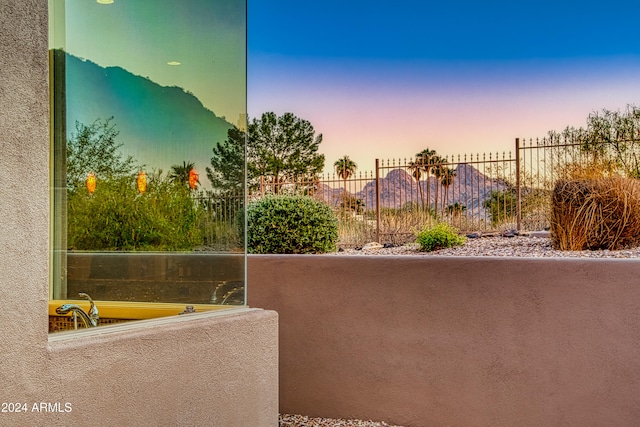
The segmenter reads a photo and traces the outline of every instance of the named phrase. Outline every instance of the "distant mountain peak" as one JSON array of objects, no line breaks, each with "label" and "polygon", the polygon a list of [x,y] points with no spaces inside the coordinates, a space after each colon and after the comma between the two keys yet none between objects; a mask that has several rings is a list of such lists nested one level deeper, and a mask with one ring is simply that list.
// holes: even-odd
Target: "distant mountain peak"
[{"label": "distant mountain peak", "polygon": [[178,86],[163,86],[145,77],[134,74],[119,66],[103,67],[88,59],[79,58],[67,53],[65,57],[67,78],[66,96],[67,106],[67,129],[74,130],[76,121],[86,125],[93,123],[98,119],[114,118],[113,123],[118,131],[118,143],[123,144],[122,151],[150,169],[170,170],[171,165],[187,161],[194,162],[197,170],[203,171],[209,165],[213,147],[226,139],[228,130],[232,125],[209,109],[192,93]]}]

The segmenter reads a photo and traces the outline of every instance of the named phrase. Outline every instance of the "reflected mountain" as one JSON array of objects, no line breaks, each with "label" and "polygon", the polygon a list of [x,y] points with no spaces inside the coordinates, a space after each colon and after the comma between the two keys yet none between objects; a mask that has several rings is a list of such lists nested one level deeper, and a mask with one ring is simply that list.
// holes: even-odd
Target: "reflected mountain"
[{"label": "reflected mountain", "polygon": [[213,146],[226,139],[227,131],[233,125],[207,108],[191,93],[182,88],[161,86],[147,78],[135,75],[120,67],[102,67],[90,61],[66,54],[67,85],[66,89],[67,111],[67,129],[69,136],[74,132],[76,121],[88,125],[96,120],[112,117],[119,134],[117,142],[123,144],[122,151],[133,156],[139,162],[146,165],[147,170],[162,169],[167,172],[172,164],[181,164],[184,160],[194,162],[197,170],[204,174],[205,167],[209,165]]}]

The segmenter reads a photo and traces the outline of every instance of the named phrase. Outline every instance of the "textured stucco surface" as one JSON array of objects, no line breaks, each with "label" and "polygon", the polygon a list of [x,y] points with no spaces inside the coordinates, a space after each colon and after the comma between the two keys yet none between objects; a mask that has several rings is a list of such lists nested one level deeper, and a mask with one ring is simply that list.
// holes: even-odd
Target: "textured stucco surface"
[{"label": "textured stucco surface", "polygon": [[[246,310],[226,317],[205,313],[179,322],[153,326],[143,322],[128,330],[50,342],[47,334],[49,202],[49,125],[47,22],[47,0],[0,0],[0,188],[0,329],[0,402],[27,403],[27,413],[0,413],[0,425],[152,425],[277,426],[278,387],[277,368],[277,313],[268,311]],[[41,403],[48,409],[66,410],[65,403],[70,403],[71,412],[35,412],[32,405]]]},{"label": "textured stucco surface", "polygon": [[377,419],[405,426],[637,426],[640,419],[640,301],[640,263],[636,260],[602,260],[502,258],[339,256],[249,256],[249,303],[278,311],[280,327],[280,412],[339,418]]},{"label": "textured stucco surface", "polygon": [[[47,316],[39,316],[35,313],[46,313],[48,294],[48,216],[49,182],[48,161],[49,157],[48,104],[47,1],[32,1],[18,2],[2,0],[0,4],[0,104],[0,288],[2,339],[0,343],[0,375],[4,377],[2,384],[18,382],[24,385],[26,391],[40,387],[33,374],[35,367],[44,363],[46,355],[43,351],[47,342]],[[24,342],[32,343],[31,348],[15,344]]]}]

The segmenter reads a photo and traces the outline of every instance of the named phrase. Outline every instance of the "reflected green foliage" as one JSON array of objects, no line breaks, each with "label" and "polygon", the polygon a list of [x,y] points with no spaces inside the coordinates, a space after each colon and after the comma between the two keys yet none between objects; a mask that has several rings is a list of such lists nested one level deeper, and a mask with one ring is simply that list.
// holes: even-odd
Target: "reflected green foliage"
[{"label": "reflected green foliage", "polygon": [[234,196],[242,193],[244,188],[245,150],[245,142],[246,134],[236,127],[227,130],[227,139],[214,146],[211,161],[211,167],[206,167],[206,173],[215,194],[224,195],[230,195]]},{"label": "reflected green foliage", "polygon": [[79,250],[190,250],[202,244],[203,238],[200,226],[204,210],[193,202],[189,190],[184,186],[156,175],[150,179],[147,192],[139,194],[135,188],[135,178],[125,177],[119,179],[99,180],[94,195],[79,189],[68,194],[68,249]]},{"label": "reflected green foliage", "polygon": [[184,187],[189,188],[189,184],[190,172],[195,166],[194,162],[187,162],[183,161],[182,165],[176,164],[172,165],[169,174],[169,179],[173,182]]},{"label": "reflected green foliage", "polygon": [[71,191],[83,186],[89,172],[93,172],[102,179],[111,180],[117,180],[136,173],[139,167],[131,156],[124,158],[119,150],[122,145],[116,142],[117,132],[111,118],[104,120],[97,120],[89,126],[76,121],[76,129],[67,142],[66,151],[66,163],[67,187]]},{"label": "reflected green foliage", "polygon": [[294,196],[270,195],[250,204],[247,210],[248,229],[247,235],[249,252],[263,254],[267,253],[290,254],[321,253],[335,251],[338,234],[338,220],[329,206],[312,198],[304,196]]},{"label": "reflected green foliage", "polygon": [[447,223],[441,222],[432,227],[426,226],[420,231],[416,233],[416,241],[419,245],[421,251],[431,251],[448,248],[461,245],[466,242],[466,238],[458,234],[458,230]]},{"label": "reflected green foliage", "polygon": [[[190,250],[202,244],[203,238],[201,227],[205,210],[202,205],[195,202],[188,187],[182,181],[171,176],[163,177],[161,172],[149,176],[145,193],[140,194],[136,187],[137,168],[135,160],[131,157],[124,158],[119,151],[121,144],[116,143],[117,130],[110,120],[98,121],[90,126],[77,124],[77,131],[67,143],[67,214],[68,248],[74,250]],[[96,191],[91,195],[84,184],[88,172],[94,172],[97,177]]]}]

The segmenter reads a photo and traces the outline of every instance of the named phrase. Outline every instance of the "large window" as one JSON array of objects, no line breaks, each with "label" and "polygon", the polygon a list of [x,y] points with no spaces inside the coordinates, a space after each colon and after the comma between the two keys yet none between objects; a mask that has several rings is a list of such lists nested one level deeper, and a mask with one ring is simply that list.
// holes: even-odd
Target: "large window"
[{"label": "large window", "polygon": [[[50,0],[50,41],[52,108],[52,257],[51,300],[85,299],[153,303],[245,305],[246,254],[244,232],[244,132],[246,124],[246,0]],[[212,169],[210,162],[214,148],[236,151],[237,162],[222,171]]]}]

